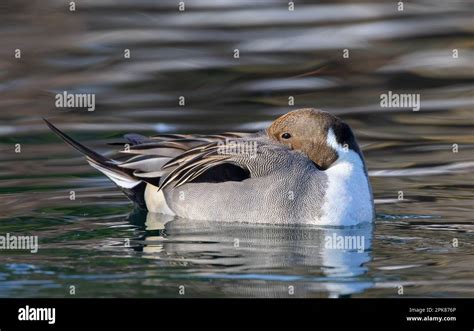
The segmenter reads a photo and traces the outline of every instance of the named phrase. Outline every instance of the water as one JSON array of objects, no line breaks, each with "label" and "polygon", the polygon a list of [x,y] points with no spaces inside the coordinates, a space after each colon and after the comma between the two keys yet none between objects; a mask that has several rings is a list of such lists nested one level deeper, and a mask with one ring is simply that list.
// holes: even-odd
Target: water
[{"label": "water", "polygon": [[[74,284],[77,297],[178,297],[180,286],[184,286],[186,297],[289,297],[292,288],[296,297],[399,297],[400,285],[406,297],[474,297],[473,218],[473,82],[474,76],[472,42],[474,23],[470,1],[409,1],[400,13],[393,1],[356,2],[332,1],[317,3],[298,1],[294,12],[287,11],[287,1],[186,1],[186,12],[177,12],[177,1],[79,1],[75,12],[70,12],[65,1],[2,1],[0,13],[0,151],[0,234],[38,235],[41,247],[35,255],[24,251],[0,250],[0,297],[70,297],[70,286]],[[376,200],[377,218],[374,226],[346,229],[260,226],[196,222],[137,212],[115,187],[47,129],[40,117],[47,117],[71,135],[103,153],[110,151],[109,141],[117,141],[123,133],[250,131],[260,129],[288,110],[307,106],[322,108],[342,117],[354,128],[365,153]],[[97,108],[91,113],[83,109],[61,110],[54,107],[54,94],[64,91],[96,94]],[[380,108],[380,94],[387,93],[421,93],[421,110]],[[363,252],[326,249],[323,238],[334,235],[364,236]],[[186,107],[178,107],[178,97],[185,96]],[[16,48],[21,48],[21,60],[12,57]],[[288,96],[295,97],[295,106],[288,107]],[[124,49],[130,49],[131,59],[124,59]],[[240,49],[240,59],[233,59],[234,49]],[[70,191],[75,191],[76,199],[70,201]],[[20,144],[21,153],[15,153],[15,144]],[[342,58],[347,47],[350,58]]]}]

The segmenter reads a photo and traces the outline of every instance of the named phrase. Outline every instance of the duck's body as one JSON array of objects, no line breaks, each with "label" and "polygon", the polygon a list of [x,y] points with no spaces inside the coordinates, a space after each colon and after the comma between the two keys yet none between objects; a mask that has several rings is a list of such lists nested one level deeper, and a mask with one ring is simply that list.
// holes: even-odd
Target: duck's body
[{"label": "duck's body", "polygon": [[126,137],[131,146],[126,152],[134,155],[123,163],[106,159],[74,141],[48,123],[53,130],[69,143],[87,155],[89,163],[112,179],[136,203],[152,212],[168,214],[191,219],[283,224],[307,224],[341,226],[348,226],[372,221],[374,214],[373,202],[370,184],[362,155],[348,126],[330,114],[312,109],[304,109],[289,113],[279,118],[266,130],[254,134],[232,133],[211,136],[165,135],[148,138],[136,135]]}]

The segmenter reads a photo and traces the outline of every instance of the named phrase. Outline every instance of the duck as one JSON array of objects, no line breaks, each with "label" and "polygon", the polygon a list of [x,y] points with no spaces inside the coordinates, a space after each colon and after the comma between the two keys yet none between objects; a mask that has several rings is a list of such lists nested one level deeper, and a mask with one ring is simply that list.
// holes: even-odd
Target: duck
[{"label": "duck", "polygon": [[114,157],[107,157],[92,150],[62,132],[48,120],[44,119],[48,127],[67,143],[83,154],[90,165],[104,174],[139,208],[152,213],[158,213],[194,220],[286,225],[352,226],[374,222],[375,212],[372,190],[363,154],[349,125],[331,113],[313,108],[304,108],[291,111],[277,118],[265,129],[255,132],[228,132],[216,134],[162,134],[147,136],[132,133],[124,135],[124,141],[118,142],[122,147]]}]

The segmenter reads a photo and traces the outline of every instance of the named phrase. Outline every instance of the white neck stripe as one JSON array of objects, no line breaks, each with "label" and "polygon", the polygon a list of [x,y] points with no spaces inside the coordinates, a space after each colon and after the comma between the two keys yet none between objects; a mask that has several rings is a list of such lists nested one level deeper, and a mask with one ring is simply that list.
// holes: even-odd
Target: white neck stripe
[{"label": "white neck stripe", "polygon": [[338,152],[338,158],[325,172],[328,179],[328,184],[322,209],[323,215],[320,220],[320,224],[326,225],[343,226],[348,226],[366,222],[371,222],[373,217],[373,208],[372,197],[369,185],[370,184],[366,175],[364,165],[360,155],[351,149],[345,148],[338,143],[333,130],[329,128],[327,136],[327,144]]}]

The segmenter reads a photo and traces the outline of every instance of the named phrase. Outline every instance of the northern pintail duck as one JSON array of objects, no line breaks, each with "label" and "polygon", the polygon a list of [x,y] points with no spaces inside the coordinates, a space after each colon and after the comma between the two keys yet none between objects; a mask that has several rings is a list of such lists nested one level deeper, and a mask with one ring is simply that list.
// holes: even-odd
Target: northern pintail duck
[{"label": "northern pintail duck", "polygon": [[94,152],[66,135],[46,120],[47,125],[64,140],[85,155],[89,164],[109,177],[134,203],[150,212],[162,213],[191,219],[283,224],[306,224],[340,226],[348,226],[372,221],[374,217],[374,207],[371,187],[362,153],[349,126],[338,118],[327,112],[314,109],[300,109],[288,113],[276,119],[267,129],[254,133],[241,133],[233,132],[211,135],[163,134],[150,137],[134,134],[125,135],[124,149],[120,151],[122,156],[111,159]]}]

